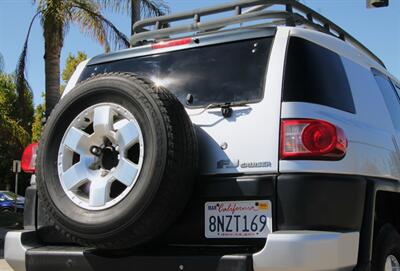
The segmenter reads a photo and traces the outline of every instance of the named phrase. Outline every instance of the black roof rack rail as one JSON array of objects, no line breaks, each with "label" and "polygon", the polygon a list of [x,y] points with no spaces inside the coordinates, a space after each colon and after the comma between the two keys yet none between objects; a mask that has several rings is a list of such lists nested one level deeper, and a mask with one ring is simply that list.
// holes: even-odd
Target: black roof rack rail
[{"label": "black roof rack rail", "polygon": [[[320,14],[297,1],[291,0],[242,0],[207,8],[197,9],[192,11],[179,13],[146,19],[140,21],[134,24],[134,34],[131,38],[131,44],[134,46],[150,40],[154,40],[167,39],[174,35],[189,33],[217,31],[226,27],[252,21],[271,20],[262,24],[255,25],[252,27],[265,26],[287,25],[290,26],[303,25],[332,35],[342,40],[351,44],[362,51],[385,67],[383,62],[367,48],[357,40],[340,27]],[[202,22],[201,18],[205,16],[217,14],[230,11],[234,11],[233,15],[222,18],[212,19]],[[170,25],[173,23],[193,19],[192,23],[179,25]],[[277,6],[283,6],[283,10],[271,9]],[[151,30],[147,29],[152,26]]]}]

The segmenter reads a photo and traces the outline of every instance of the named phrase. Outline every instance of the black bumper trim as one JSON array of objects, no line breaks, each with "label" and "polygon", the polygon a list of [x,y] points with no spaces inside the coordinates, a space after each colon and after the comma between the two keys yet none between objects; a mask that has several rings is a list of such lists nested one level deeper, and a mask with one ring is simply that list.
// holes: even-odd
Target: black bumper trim
[{"label": "black bumper trim", "polygon": [[277,212],[275,224],[278,230],[315,230],[345,232],[352,231],[360,231],[362,224],[367,182],[365,178],[357,176],[326,174],[283,174],[278,176],[276,196],[277,196]]},{"label": "black bumper trim", "polygon": [[161,255],[147,256],[140,256],[108,257],[86,249],[77,247],[42,247],[29,250],[26,255],[27,265],[27,271],[68,271],[72,270],[77,271],[107,271],[111,270],[115,271],[120,270],[149,271],[184,271],[188,270],[193,271],[253,271],[252,255],[218,255],[196,256],[165,256]]}]

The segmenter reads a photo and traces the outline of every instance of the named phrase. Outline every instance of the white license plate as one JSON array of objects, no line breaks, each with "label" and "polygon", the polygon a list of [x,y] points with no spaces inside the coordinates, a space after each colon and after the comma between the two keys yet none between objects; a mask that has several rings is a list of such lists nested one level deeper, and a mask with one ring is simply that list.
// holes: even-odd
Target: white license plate
[{"label": "white license plate", "polygon": [[270,200],[259,200],[257,201],[230,201],[210,202],[206,202],[205,207],[205,234],[206,238],[265,238],[272,230],[272,208]]}]

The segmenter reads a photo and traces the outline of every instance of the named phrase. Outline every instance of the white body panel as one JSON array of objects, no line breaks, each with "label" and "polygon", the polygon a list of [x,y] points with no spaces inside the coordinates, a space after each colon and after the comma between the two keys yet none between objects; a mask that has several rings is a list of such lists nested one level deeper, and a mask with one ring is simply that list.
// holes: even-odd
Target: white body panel
[{"label": "white body panel", "polygon": [[[276,34],[274,43],[271,51],[267,76],[264,98],[260,103],[254,104],[250,104],[244,107],[233,107],[233,113],[231,117],[225,118],[222,116],[221,109],[211,109],[199,115],[193,115],[197,110],[187,110],[192,121],[197,127],[199,143],[201,172],[205,174],[242,173],[269,173],[278,171],[278,157],[279,137],[280,113],[282,80],[276,80],[283,77],[285,49],[287,45],[288,35],[288,31],[281,31]],[[221,168],[216,165],[221,161],[230,161]],[[250,163],[264,163],[265,166],[256,166]],[[220,146],[224,143],[228,144],[225,151]]]},{"label": "white body panel", "polygon": [[395,179],[400,179],[400,165],[399,152],[396,141],[394,128],[388,110],[370,68],[374,68],[384,72],[383,67],[358,50],[338,39],[319,32],[300,28],[291,28],[290,32],[291,36],[297,36],[311,41],[329,49],[342,56],[342,61],[349,81],[356,110],[355,114],[349,113],[322,105],[307,103],[282,103],[281,119],[302,118],[321,119],[332,123],[343,129],[348,140],[348,148],[345,156],[342,160],[336,161],[280,160],[279,169],[280,173],[299,172],[345,174],[381,177]]},{"label": "white body panel", "polygon": [[[278,27],[270,55],[267,72],[264,97],[261,102],[233,108],[232,117],[224,118],[220,108],[208,109],[186,109],[197,130],[200,153],[200,166],[201,174],[209,175],[220,174],[247,173],[275,173],[304,172],[350,174],[382,177],[396,179],[400,179],[400,163],[394,130],[386,107],[375,80],[370,71],[372,67],[388,75],[386,70],[378,63],[347,43],[329,35],[303,28],[282,26]],[[290,36],[301,37],[327,48],[342,56],[342,60],[349,78],[349,82],[357,112],[353,114],[325,106],[308,103],[281,103],[281,97],[286,51]],[[280,120],[286,118],[312,118],[326,120],[342,128],[349,140],[349,146],[346,156],[340,161],[279,160],[279,154]],[[74,87],[88,60],[80,64],[68,83],[63,97]],[[369,73],[369,81],[365,82],[365,73]],[[371,114],[372,107],[380,108]],[[136,50],[142,53],[143,49]]]}]

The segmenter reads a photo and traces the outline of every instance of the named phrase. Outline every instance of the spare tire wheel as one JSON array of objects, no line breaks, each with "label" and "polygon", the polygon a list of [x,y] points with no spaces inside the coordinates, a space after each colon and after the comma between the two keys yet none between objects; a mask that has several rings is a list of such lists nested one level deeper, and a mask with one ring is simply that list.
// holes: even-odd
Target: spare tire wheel
[{"label": "spare tire wheel", "polygon": [[63,98],[53,111],[45,127],[39,147],[37,169],[38,191],[49,219],[55,228],[73,241],[83,245],[107,249],[118,249],[131,247],[145,242],[155,237],[165,230],[177,217],[183,209],[191,193],[196,172],[198,155],[197,144],[194,128],[184,108],[175,96],[165,89],[154,86],[152,82],[131,74],[114,73],[101,75],[88,79],[80,84]]}]

